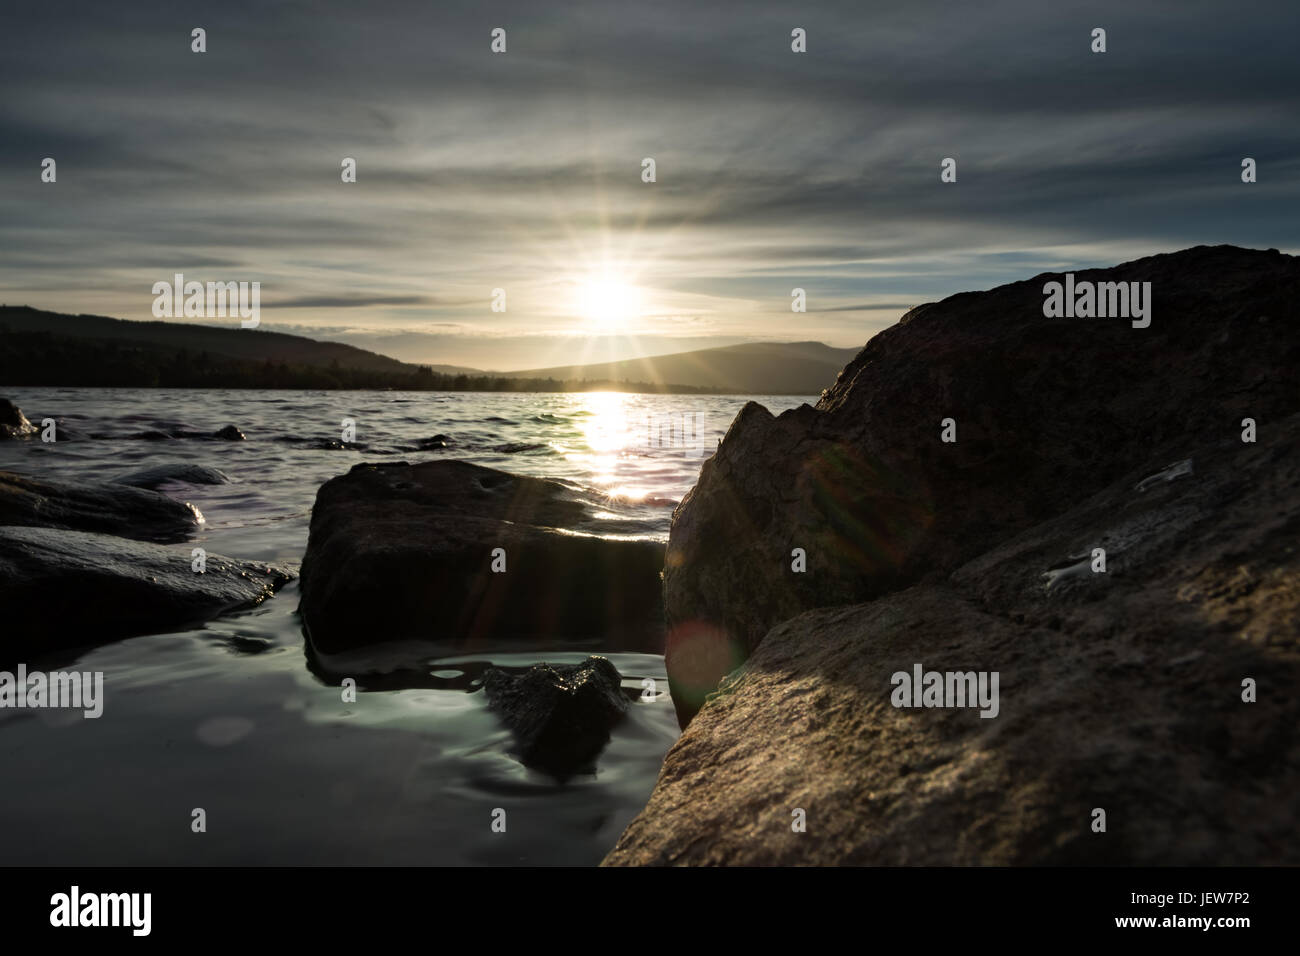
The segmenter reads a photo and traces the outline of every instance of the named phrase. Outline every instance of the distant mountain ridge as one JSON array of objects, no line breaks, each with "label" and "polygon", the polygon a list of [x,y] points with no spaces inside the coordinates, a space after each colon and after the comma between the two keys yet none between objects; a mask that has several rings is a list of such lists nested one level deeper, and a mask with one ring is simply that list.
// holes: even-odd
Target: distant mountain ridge
[{"label": "distant mountain ridge", "polygon": [[593,380],[657,382],[721,390],[744,394],[796,394],[815,395],[834,384],[839,372],[858,354],[861,348],[835,348],[819,342],[795,342],[791,343],[750,343],[589,365],[577,365],[515,371],[503,374],[519,378],[552,378],[564,380]]},{"label": "distant mountain ridge", "polygon": [[859,349],[837,349],[817,342],[749,343],[595,364],[515,372],[488,372],[456,366],[412,364],[347,344],[264,330],[162,321],[134,321],[87,314],[69,315],[21,306],[0,306],[0,379],[11,384],[138,386],[352,388],[444,388],[456,390],[579,391],[607,386],[619,390],[815,395],[834,384],[840,370],[854,358]]},{"label": "distant mountain ridge", "polygon": [[371,372],[413,373],[418,366],[341,343],[320,341],[299,336],[259,329],[223,328],[207,325],[160,321],[134,321],[86,314],[70,315],[40,310],[25,306],[0,306],[0,331],[47,333],[60,336],[116,342],[154,349],[189,350],[241,360],[327,367],[337,361],[342,368]]}]

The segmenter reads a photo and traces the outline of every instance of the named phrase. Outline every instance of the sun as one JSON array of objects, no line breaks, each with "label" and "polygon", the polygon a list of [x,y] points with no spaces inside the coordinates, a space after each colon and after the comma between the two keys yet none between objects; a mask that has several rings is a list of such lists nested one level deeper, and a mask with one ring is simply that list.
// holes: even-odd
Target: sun
[{"label": "sun", "polygon": [[642,315],[643,297],[641,291],[635,284],[616,276],[603,276],[579,283],[577,302],[577,312],[589,325],[599,330],[610,331],[625,329]]}]

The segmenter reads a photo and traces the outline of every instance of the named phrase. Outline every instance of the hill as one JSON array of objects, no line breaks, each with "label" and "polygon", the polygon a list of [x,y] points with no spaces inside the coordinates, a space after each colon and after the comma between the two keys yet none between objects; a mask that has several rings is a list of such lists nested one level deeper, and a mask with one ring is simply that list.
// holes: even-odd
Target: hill
[{"label": "hill", "polygon": [[299,336],[256,329],[226,328],[195,324],[158,321],[132,321],[92,315],[68,315],[25,307],[0,306],[0,331],[42,333],[63,337],[113,343],[151,350],[185,351],[247,361],[281,363],[317,367],[331,367],[335,362],[343,369],[372,372],[413,374],[418,367],[386,356],[340,343],[319,341]]},{"label": "hill", "polygon": [[609,390],[668,393],[698,393],[717,390],[642,381],[567,381],[543,376],[522,378],[449,366],[414,365],[341,343],[324,342],[285,333],[153,321],[139,322],[89,315],[67,315],[24,307],[0,307],[0,383],[11,386],[147,387],[285,389],[397,389],[453,391],[559,392]]},{"label": "hill", "polygon": [[1,306],[0,311],[0,381],[10,385],[48,385],[124,387],[301,388],[400,388],[484,391],[583,391],[597,388],[641,392],[777,394],[816,395],[829,386],[858,350],[832,348],[817,342],[745,344],[591,365],[499,373],[442,365],[414,365],[349,345],[271,331],[160,321],[133,321],[93,315],[69,315],[21,306]]},{"label": "hill", "polygon": [[571,381],[600,380],[617,382],[630,381],[668,383],[741,394],[792,394],[815,395],[834,384],[838,373],[861,351],[856,348],[834,348],[818,342],[752,343],[591,365],[565,366],[503,373],[512,377],[533,378],[552,378]]}]

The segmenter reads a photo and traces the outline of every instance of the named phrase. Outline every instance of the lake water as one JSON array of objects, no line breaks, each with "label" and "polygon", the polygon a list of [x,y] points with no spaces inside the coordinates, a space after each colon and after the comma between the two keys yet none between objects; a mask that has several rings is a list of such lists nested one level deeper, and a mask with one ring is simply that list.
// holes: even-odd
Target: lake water
[{"label": "lake water", "polygon": [[[58,667],[105,673],[105,714],[95,721],[67,711],[0,709],[0,763],[7,779],[0,805],[0,865],[327,864],[596,864],[644,804],[677,732],[662,656],[608,652],[633,697],[648,676],[662,688],[657,700],[633,703],[592,772],[562,782],[522,766],[510,753],[511,736],[488,710],[475,681],[485,667],[580,661],[587,649],[539,646],[520,652],[428,660],[433,687],[362,691],[353,704],[307,670],[295,582],[263,605],[182,633],[146,635],[96,649]],[[207,521],[190,546],[237,558],[298,565],[304,552],[316,488],[359,462],[457,458],[522,474],[564,479],[606,493],[621,528],[666,540],[671,512],[748,397],[579,394],[296,392],[0,388],[34,422],[54,417],[69,440],[0,442],[0,468],[34,476],[106,480],[164,462],[189,462],[219,468],[234,480],[219,486],[166,486],[160,490],[195,503]],[[248,436],[244,442],[134,438],[148,432],[213,431],[233,423]],[[816,399],[752,396],[774,413]],[[191,831],[194,809],[206,814],[206,833]],[[490,827],[496,809],[506,810],[504,834]],[[344,419],[355,425],[355,443],[342,444]],[[420,450],[436,435],[447,436],[446,449]]]}]

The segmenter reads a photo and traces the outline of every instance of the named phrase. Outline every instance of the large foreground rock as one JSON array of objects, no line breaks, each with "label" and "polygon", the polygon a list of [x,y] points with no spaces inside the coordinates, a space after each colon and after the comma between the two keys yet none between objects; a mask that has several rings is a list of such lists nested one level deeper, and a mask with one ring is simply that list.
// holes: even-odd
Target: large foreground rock
[{"label": "large foreground rock", "polygon": [[293,577],[287,569],[207,554],[204,574],[193,571],[192,549],[169,547],[87,532],[21,527],[0,527],[0,605],[4,628],[0,633],[0,659],[9,663],[64,648],[98,645],[131,635],[174,630],[198,624],[221,613],[258,604]]},{"label": "large foreground rock", "polygon": [[205,519],[196,507],[159,493],[110,482],[80,482],[28,477],[8,472],[0,472],[0,526],[24,526],[100,532],[146,541],[169,542],[183,541],[192,536]]},{"label": "large foreground rock", "polygon": [[[866,604],[808,612],[770,630],[746,663],[701,710],[668,755],[653,796],[605,861],[610,864],[712,863],[1294,865],[1300,863],[1300,482],[1300,415],[1268,422],[1255,446],[1234,438],[1175,441],[1149,451],[1146,465],[1111,481],[1104,490],[965,564],[945,580],[907,589]],[[975,709],[895,708],[893,673],[928,671],[999,671],[998,716],[984,719]],[[1106,550],[1106,572],[1093,572],[1093,549]],[[792,831],[795,809],[806,811],[806,833]],[[1257,703],[1242,700],[1247,679],[1257,683]],[[1096,808],[1106,811],[1105,833],[1092,830]]]},{"label": "large foreground rock", "polygon": [[621,690],[621,674],[606,657],[590,656],[580,664],[567,665],[537,664],[517,675],[496,667],[485,672],[484,685],[490,708],[499,715],[514,734],[522,762],[563,777],[588,767],[608,742],[611,730],[625,715],[629,703]]},{"label": "large foreground rock", "polygon": [[[1219,246],[1149,257],[1109,269],[1076,272],[1076,281],[1151,282],[1153,306],[1149,328],[1134,328],[1127,318],[1045,318],[1044,283],[1064,278],[1056,273],[918,307],[871,340],[818,403],[773,416],[757,404],[746,405],[674,514],[664,578],[668,671],[680,720],[687,721],[722,676],[746,658],[772,626],[807,609],[865,601],[921,581],[939,581],[964,562],[1080,501],[1148,462],[1151,448],[1176,440],[1237,436],[1249,416],[1265,435],[1298,406],[1300,259],[1282,254]],[[796,547],[806,552],[806,573],[791,570]],[[943,420],[954,419],[956,442],[943,442]]]},{"label": "large foreground rock", "polygon": [[[627,530],[616,521],[601,520],[596,513],[609,510],[570,486],[454,461],[436,461],[417,464],[363,464],[321,486],[317,494],[303,566],[301,611],[305,628],[317,650],[330,654],[379,642],[436,641],[471,647],[496,640],[545,640],[553,644],[587,637],[610,649],[662,650],[663,633],[660,580],[664,546],[656,542],[595,537]],[[495,550],[504,551],[505,573],[492,572]]]}]

